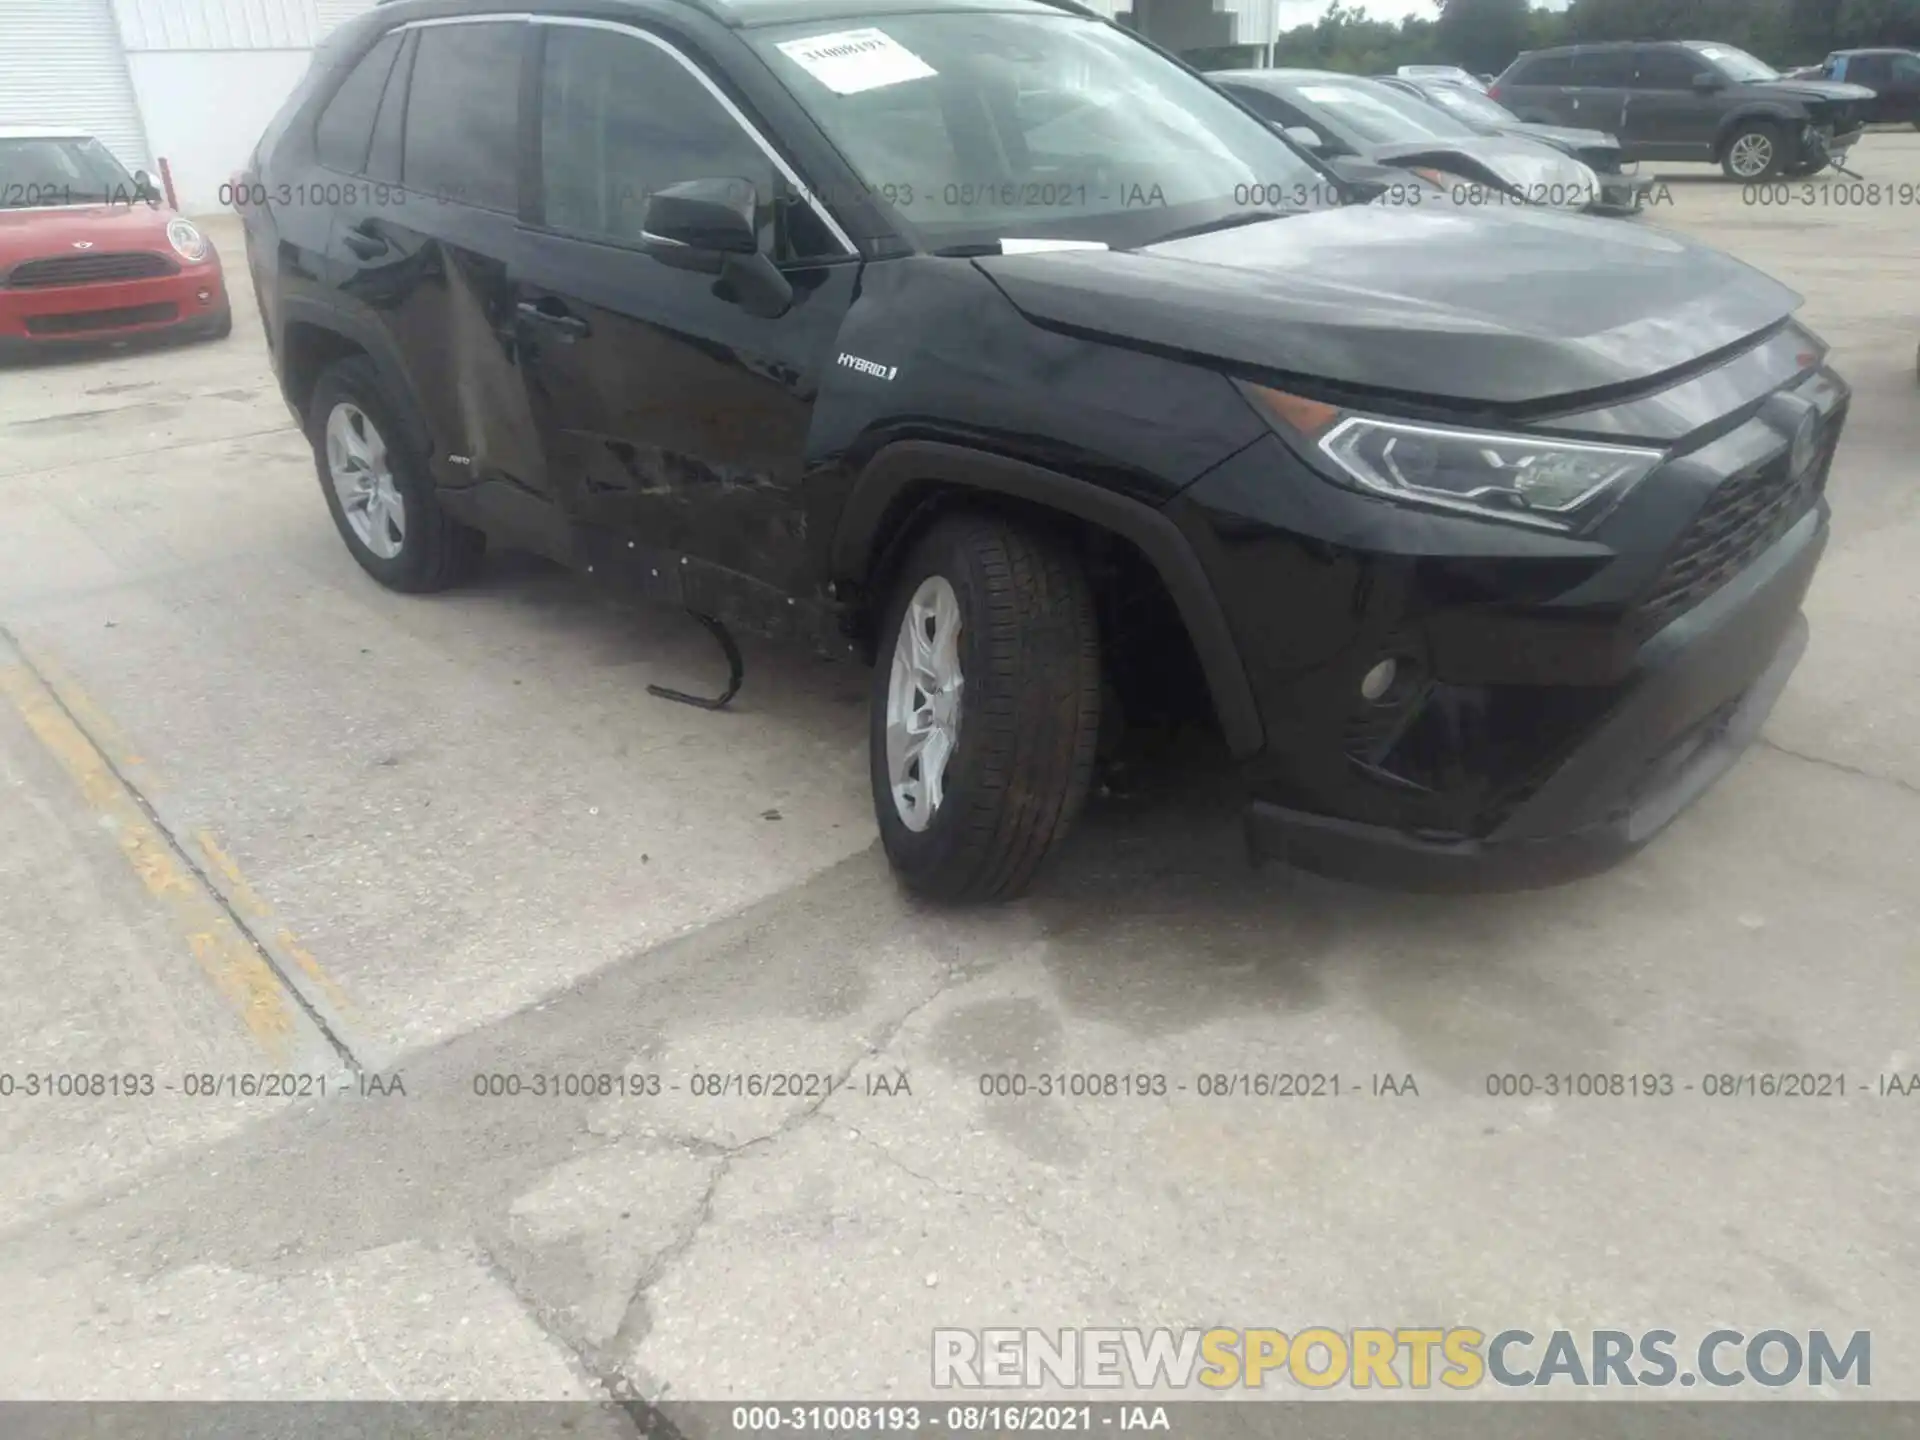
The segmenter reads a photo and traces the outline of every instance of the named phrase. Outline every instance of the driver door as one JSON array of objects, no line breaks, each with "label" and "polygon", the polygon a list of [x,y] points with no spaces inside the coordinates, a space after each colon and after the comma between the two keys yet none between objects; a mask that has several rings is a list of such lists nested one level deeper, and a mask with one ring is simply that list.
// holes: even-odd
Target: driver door
[{"label": "driver door", "polygon": [[[512,277],[521,362],[551,477],[578,530],[578,557],[608,579],[628,575],[641,588],[682,597],[685,578],[655,576],[663,562],[677,571],[685,558],[751,580],[774,595],[792,592],[805,561],[801,471],[817,388],[854,295],[860,265],[852,247],[821,212],[794,196],[785,166],[697,65],[662,33],[603,22],[582,26],[557,17],[540,23],[535,108],[539,184]],[[760,197],[761,246],[794,289],[791,307],[778,318],[759,318],[717,293],[713,277],[667,266],[642,251],[642,223],[649,195],[683,181],[714,178],[747,179]]]}]

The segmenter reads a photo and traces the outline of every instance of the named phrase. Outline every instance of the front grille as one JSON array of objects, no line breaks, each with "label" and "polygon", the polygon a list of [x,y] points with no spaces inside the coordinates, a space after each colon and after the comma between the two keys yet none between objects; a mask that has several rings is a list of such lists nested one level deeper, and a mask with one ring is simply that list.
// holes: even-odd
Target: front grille
[{"label": "front grille", "polygon": [[1837,414],[1827,421],[1826,435],[1812,463],[1797,476],[1790,471],[1790,451],[1721,483],[1677,542],[1659,576],[1633,612],[1632,623],[1640,637],[1649,636],[1711,595],[1774,544],[1814,506],[1823,491],[1843,418]]},{"label": "front grille", "polygon": [[79,254],[27,261],[15,267],[7,277],[7,286],[16,289],[43,288],[153,278],[178,273],[178,265],[166,256],[155,253],[129,252],[125,253]]},{"label": "front grille", "polygon": [[63,335],[173,321],[177,317],[178,306],[172,303],[160,303],[134,307],[31,317],[26,318],[26,329],[30,335]]},{"label": "front grille", "polygon": [[1621,173],[1621,150],[1617,147],[1587,147],[1579,151],[1577,158],[1599,174],[1614,175]]}]

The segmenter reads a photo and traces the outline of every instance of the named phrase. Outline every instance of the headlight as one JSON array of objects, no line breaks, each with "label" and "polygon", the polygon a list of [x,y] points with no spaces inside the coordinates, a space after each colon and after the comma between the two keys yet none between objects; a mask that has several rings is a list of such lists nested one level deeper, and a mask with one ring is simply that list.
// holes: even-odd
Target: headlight
[{"label": "headlight", "polygon": [[183,218],[175,218],[167,224],[167,237],[172,247],[182,258],[190,262],[198,262],[204,260],[209,252],[209,245],[204,235],[189,221]]},{"label": "headlight", "polygon": [[1308,444],[1325,476],[1358,491],[1399,502],[1569,533],[1587,528],[1607,512],[1666,457],[1658,450],[1453,428],[1354,414],[1314,401],[1248,384],[1242,387],[1282,433]]}]

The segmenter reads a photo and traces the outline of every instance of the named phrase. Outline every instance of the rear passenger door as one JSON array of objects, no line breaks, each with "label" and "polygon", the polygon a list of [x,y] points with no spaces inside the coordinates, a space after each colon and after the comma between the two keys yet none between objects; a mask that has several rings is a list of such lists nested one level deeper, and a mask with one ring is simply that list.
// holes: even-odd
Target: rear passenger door
[{"label": "rear passenger door", "polygon": [[1726,112],[1725,86],[1705,91],[1696,87],[1700,79],[1717,75],[1707,62],[1680,46],[1642,46],[1635,49],[1633,88],[1621,133],[1629,158],[1711,161],[1722,115]]},{"label": "rear passenger door", "polygon": [[[693,602],[681,586],[702,580],[728,588],[734,619],[757,625],[769,604],[798,588],[806,557],[802,467],[815,401],[860,271],[856,249],[826,213],[797,189],[798,175],[674,32],[613,22],[545,17],[538,22],[531,99],[538,186],[511,280],[527,383],[548,467],[577,526],[582,556],[603,576]],[[792,306],[776,319],[749,314],[708,275],[665,266],[642,249],[642,224],[649,196],[668,186],[703,178],[749,180],[759,199],[762,249],[793,287]]]},{"label": "rear passenger door", "polygon": [[1633,76],[1632,53],[1626,46],[1576,51],[1565,93],[1565,124],[1620,135]]},{"label": "rear passenger door", "polygon": [[363,167],[369,183],[346,188],[335,215],[331,257],[344,293],[393,337],[435,447],[429,467],[455,512],[497,531],[507,542],[563,557],[568,531],[547,478],[521,375],[508,270],[520,241],[521,89],[530,28],[520,19],[476,17],[410,24],[396,32],[404,43],[383,96]]},{"label": "rear passenger door", "polygon": [[1531,123],[1572,124],[1572,85],[1574,55],[1568,53],[1522,57],[1497,84],[1495,97],[1524,121]]}]

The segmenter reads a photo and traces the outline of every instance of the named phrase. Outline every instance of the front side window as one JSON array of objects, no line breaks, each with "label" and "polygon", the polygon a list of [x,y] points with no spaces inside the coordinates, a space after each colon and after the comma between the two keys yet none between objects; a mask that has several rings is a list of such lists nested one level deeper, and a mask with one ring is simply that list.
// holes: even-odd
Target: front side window
[{"label": "front side window", "polygon": [[353,68],[322,112],[315,131],[316,154],[321,165],[350,174],[364,173],[374,122],[402,37],[397,33],[384,36]]},{"label": "front side window", "polygon": [[1691,88],[1696,76],[1707,73],[1704,65],[1687,52],[1668,49],[1649,49],[1639,53],[1635,83],[1640,88],[1659,90],[1686,90]]},{"label": "front side window", "polygon": [[1124,247],[1336,202],[1332,182],[1270,129],[1206,83],[1109,24],[1068,14],[947,11],[755,28],[745,35],[831,139],[866,188],[889,207],[903,230],[927,249],[990,245],[1009,238],[1076,239]]},{"label": "front side window", "polygon": [[761,200],[763,241],[777,259],[823,258],[844,252],[811,209],[798,202],[770,157],[694,73],[668,50],[638,37],[558,24],[547,33],[541,84],[541,180],[544,222],[549,228],[587,238],[638,245],[648,199],[659,189],[695,179],[738,179],[750,182]]},{"label": "front side window", "polygon": [[98,140],[91,137],[61,137],[53,138],[0,138],[0,209],[22,209],[93,203],[131,204],[136,197],[134,180]]},{"label": "front side window", "polygon": [[427,26],[419,30],[406,111],[403,168],[404,185],[447,201],[511,213],[517,209],[517,137],[520,53],[525,27],[515,21]]}]

